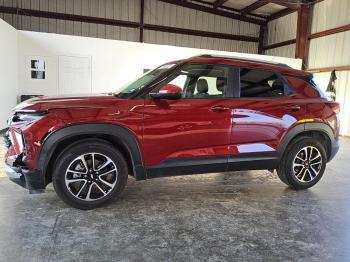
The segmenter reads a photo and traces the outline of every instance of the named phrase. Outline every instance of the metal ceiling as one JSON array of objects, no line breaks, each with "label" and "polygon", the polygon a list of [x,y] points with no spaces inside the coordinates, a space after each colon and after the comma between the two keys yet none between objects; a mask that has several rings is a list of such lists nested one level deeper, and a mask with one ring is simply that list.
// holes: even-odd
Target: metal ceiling
[{"label": "metal ceiling", "polygon": [[[186,0],[181,0],[178,2],[185,2],[207,6],[209,6],[216,10],[231,11],[246,17],[255,17],[269,20],[279,14],[290,12],[297,10],[302,4],[309,4],[316,1],[314,0]],[[171,2],[177,2],[176,0]]]}]

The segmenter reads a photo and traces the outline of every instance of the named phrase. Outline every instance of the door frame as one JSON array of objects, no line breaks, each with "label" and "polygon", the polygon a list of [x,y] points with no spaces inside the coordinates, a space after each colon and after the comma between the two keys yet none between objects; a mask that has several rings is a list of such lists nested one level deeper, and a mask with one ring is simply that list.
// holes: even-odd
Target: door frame
[{"label": "door frame", "polygon": [[63,58],[67,57],[74,58],[85,58],[89,59],[90,65],[89,83],[89,92],[92,93],[92,56],[88,56],[70,55],[60,55],[58,56],[57,71],[57,94],[60,95],[62,94],[60,88],[60,59]]}]

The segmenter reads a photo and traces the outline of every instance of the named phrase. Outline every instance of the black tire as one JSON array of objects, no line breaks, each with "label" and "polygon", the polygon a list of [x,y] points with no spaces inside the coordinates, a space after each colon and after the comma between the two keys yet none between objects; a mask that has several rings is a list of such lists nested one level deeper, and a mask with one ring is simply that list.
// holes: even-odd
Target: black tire
[{"label": "black tire", "polygon": [[[326,167],[327,157],[324,145],[315,139],[310,137],[300,137],[291,143],[287,148],[283,156],[280,164],[277,169],[277,173],[281,181],[283,182],[292,188],[297,190],[310,188],[316,184],[322,177]],[[309,160],[305,161],[298,160],[298,166],[294,167],[293,163],[295,160],[297,155],[303,152],[306,147],[313,147],[311,155],[315,156],[319,153],[320,157],[313,161],[313,163],[317,163],[321,158],[321,163],[316,165],[313,164],[313,170],[311,170],[310,158],[311,160],[313,158],[309,156],[304,159],[306,159],[309,157]],[[316,169],[317,173],[312,171]],[[305,172],[306,169],[311,171]],[[303,183],[300,179],[305,180]],[[306,177],[307,178],[311,181],[307,181]],[[312,174],[314,178],[311,177]],[[310,150],[309,153],[310,156]]]},{"label": "black tire", "polygon": [[[53,185],[57,194],[64,202],[73,207],[85,210],[93,209],[102,206],[120,194],[126,186],[128,175],[128,171],[127,164],[122,154],[111,144],[103,140],[97,139],[86,139],[77,142],[66,148],[58,157],[55,163],[53,177]],[[84,155],[85,164],[89,163],[91,165],[93,161],[89,160],[85,161],[86,156],[89,156],[89,153],[93,153],[98,156],[106,156],[106,164],[109,158],[113,163],[109,164],[118,171],[113,171],[107,172],[109,175],[114,177],[114,187],[110,188],[100,181],[99,182],[89,181],[87,179],[93,180],[93,176],[88,174],[88,179],[83,178],[78,187],[83,183],[83,187],[87,187],[88,189],[84,188],[82,193],[78,194],[78,197],[74,196],[71,187],[66,185],[66,172],[71,166],[78,157]],[[86,196],[94,191],[100,194],[107,194],[102,196],[99,199],[83,200],[83,198],[78,198],[87,190]],[[106,191],[102,190],[99,191],[98,185],[102,189],[107,188]],[[69,175],[74,174],[72,175],[78,176],[73,172],[69,172]],[[96,179],[101,178],[94,173]],[[88,169],[84,170],[83,172],[89,172]],[[87,176],[81,174],[80,176]],[[82,166],[88,166],[79,164]]]}]

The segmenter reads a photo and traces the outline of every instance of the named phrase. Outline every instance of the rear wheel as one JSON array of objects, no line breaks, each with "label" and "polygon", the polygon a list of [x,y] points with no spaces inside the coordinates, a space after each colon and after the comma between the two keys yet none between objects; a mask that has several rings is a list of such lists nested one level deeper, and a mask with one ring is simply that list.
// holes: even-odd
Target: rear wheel
[{"label": "rear wheel", "polygon": [[277,170],[277,173],[280,179],[286,184],[290,186],[295,189],[305,189],[311,187],[317,183],[321,178],[325,170],[327,160],[326,153],[324,146],[320,142],[313,138],[307,137],[302,137],[293,142],[287,149]]},{"label": "rear wheel", "polygon": [[58,158],[55,165],[53,177],[53,184],[56,192],[63,201],[72,206],[81,209],[90,209],[98,207],[115,197],[123,190],[126,184],[128,175],[126,162],[121,153],[110,144],[101,140],[86,140],[81,142],[74,144],[62,152]]}]

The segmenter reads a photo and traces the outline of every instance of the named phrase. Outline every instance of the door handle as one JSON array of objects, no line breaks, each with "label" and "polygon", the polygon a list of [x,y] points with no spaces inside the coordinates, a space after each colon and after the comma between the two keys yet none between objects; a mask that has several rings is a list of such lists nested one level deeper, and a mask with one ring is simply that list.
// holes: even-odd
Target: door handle
[{"label": "door handle", "polygon": [[291,106],[286,106],[286,109],[292,111],[298,111],[302,108],[298,105],[289,105]]},{"label": "door handle", "polygon": [[229,110],[229,108],[224,106],[214,106],[210,108],[210,111],[215,112],[224,112],[228,110]]}]

